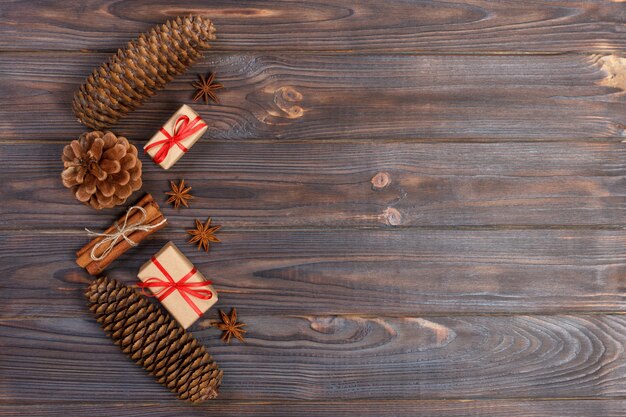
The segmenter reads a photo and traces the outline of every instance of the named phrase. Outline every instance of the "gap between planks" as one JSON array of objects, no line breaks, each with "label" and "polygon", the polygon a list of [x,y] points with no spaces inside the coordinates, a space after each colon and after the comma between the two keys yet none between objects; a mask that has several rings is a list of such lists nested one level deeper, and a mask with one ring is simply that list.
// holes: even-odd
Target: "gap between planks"
[{"label": "gap between planks", "polygon": [[[534,231],[541,230],[570,230],[617,231],[626,230],[626,224],[580,225],[508,225],[504,224],[490,225],[449,225],[433,226],[403,225],[393,226],[380,224],[380,226],[332,226],[332,231],[373,230],[400,233],[404,231],[512,231],[532,230]],[[57,235],[82,236],[85,234],[84,230],[78,229],[62,229],[64,228],[37,229],[4,227],[0,226],[0,232],[33,235]],[[274,232],[278,231],[295,232],[305,232],[320,231],[320,226],[310,226],[306,227],[298,226],[264,226],[262,227],[229,227],[225,233],[232,232]]]},{"label": "gap between planks", "polygon": [[[517,397],[513,396],[504,398],[500,397],[492,397],[470,398],[455,397],[443,399],[439,398],[427,399],[415,399],[407,398],[368,400],[359,399],[347,400],[329,400],[325,401],[317,400],[271,400],[263,401],[253,400],[225,399],[218,398],[211,400],[209,404],[250,405],[271,405],[294,404],[304,404],[308,405],[318,404],[322,405],[327,404],[344,404],[349,403],[357,405],[362,405],[386,403],[403,403],[407,404],[420,403],[473,403],[490,402],[505,403],[513,401],[528,402],[547,402],[570,401],[626,401],[626,396],[619,396],[603,397],[584,396],[578,397],[527,397],[521,396]],[[29,401],[28,405],[36,406],[40,405],[63,404],[78,404],[86,406],[93,406],[100,405],[102,402],[94,402],[78,400],[48,401],[40,401],[35,400]],[[112,406],[121,406],[131,404],[138,406],[159,406],[172,405],[172,401],[139,402],[133,401],[111,401],[106,404]],[[5,405],[24,405],[23,401],[16,402],[0,399],[0,404]],[[181,405],[188,404],[183,402]]]},{"label": "gap between planks", "polygon": [[[515,140],[496,138],[483,138],[477,137],[455,138],[438,138],[434,139],[424,138],[397,138],[363,139],[340,138],[336,139],[305,139],[307,138],[297,139],[261,138],[256,139],[210,139],[210,143],[221,144],[230,144],[235,143],[243,145],[250,144],[357,144],[412,144],[416,143],[423,144],[439,144],[443,143],[458,144],[471,144],[476,143],[495,144],[499,143],[506,144],[522,144],[559,143],[604,143],[608,144],[626,142],[623,136],[614,136],[612,137],[575,137],[577,138],[568,137],[544,139],[539,139],[528,138]],[[71,140],[49,140],[27,139],[18,140],[8,139],[0,139],[0,145],[31,145],[35,144],[48,145],[59,145],[66,144]],[[85,127],[86,131],[90,128]]]},{"label": "gap between planks", "polygon": [[[203,55],[233,54],[231,53],[262,54],[278,54],[287,53],[291,55],[350,55],[359,56],[385,55],[430,56],[432,55],[441,56],[533,56],[582,55],[580,56],[593,55],[610,55],[615,53],[611,52],[598,50],[564,52],[554,51],[536,51],[530,52],[501,50],[503,51],[450,51],[442,52],[434,50],[379,51],[370,52],[351,50],[329,50],[263,49],[247,50],[243,51],[222,49],[208,49]],[[53,55],[61,53],[82,55],[93,54],[113,54],[117,52],[118,48],[110,48],[108,49],[78,50],[63,49],[53,50],[0,50],[0,55],[15,55],[22,54],[26,55],[38,54],[43,55],[48,54]],[[119,48],[125,48],[125,45],[120,45]]]},{"label": "gap between planks", "polygon": [[[590,317],[605,316],[605,317],[626,315],[626,311],[611,310],[603,311],[567,310],[548,310],[544,311],[522,312],[511,311],[503,312],[470,312],[464,311],[452,313],[448,312],[440,313],[424,313],[415,315],[386,313],[380,314],[362,313],[339,313],[330,311],[322,313],[312,314],[284,314],[272,312],[263,313],[263,316],[275,318],[286,319],[326,318],[328,317],[348,319],[374,320],[379,319],[388,320],[411,319],[421,319],[477,317],[500,318],[525,317],[549,317],[553,318],[562,317]],[[74,315],[38,315],[30,316],[21,314],[18,316],[9,317],[11,316],[0,317],[0,323],[15,323],[28,321],[58,319],[64,319],[81,318]],[[219,293],[230,293],[234,291],[222,289]],[[82,319],[88,319],[83,316]]]}]

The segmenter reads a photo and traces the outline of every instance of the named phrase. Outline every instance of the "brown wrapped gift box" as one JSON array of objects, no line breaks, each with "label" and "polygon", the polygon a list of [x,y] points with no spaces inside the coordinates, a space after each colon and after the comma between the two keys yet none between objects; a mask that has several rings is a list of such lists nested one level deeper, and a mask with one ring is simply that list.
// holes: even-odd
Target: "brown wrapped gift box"
[{"label": "brown wrapped gift box", "polygon": [[206,124],[191,107],[187,105],[183,105],[179,109],[147,143],[143,149],[151,156],[153,160],[163,168],[168,169],[174,165],[200,138],[207,130]]},{"label": "brown wrapped gift box", "polygon": [[185,329],[192,325],[200,316],[219,300],[216,291],[204,277],[172,242],[168,242],[162,249],[140,268],[138,278],[143,282],[138,285],[143,288],[144,292],[151,291],[153,295],[159,299],[163,305],[181,325]]}]

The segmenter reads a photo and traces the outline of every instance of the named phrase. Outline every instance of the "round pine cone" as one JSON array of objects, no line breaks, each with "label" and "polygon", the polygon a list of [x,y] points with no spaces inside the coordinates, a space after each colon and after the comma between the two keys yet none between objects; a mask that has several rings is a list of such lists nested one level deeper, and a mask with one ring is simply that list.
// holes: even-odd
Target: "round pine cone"
[{"label": "round pine cone", "polygon": [[128,142],[125,137],[117,136],[111,132],[92,131],[81,135],[78,140],[74,140],[64,148],[62,158],[64,165],[62,180],[65,187],[70,188],[78,200],[97,209],[108,208],[124,203],[133,192],[141,188],[141,162],[138,158],[138,152],[136,147]]}]

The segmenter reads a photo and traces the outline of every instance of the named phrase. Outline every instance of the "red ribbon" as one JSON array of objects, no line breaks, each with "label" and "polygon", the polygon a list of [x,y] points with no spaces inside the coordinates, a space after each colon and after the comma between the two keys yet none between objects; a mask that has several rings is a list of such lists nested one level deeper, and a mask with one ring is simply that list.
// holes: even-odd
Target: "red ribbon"
[{"label": "red ribbon", "polygon": [[[203,313],[191,299],[190,295],[199,299],[207,300],[212,298],[212,291],[205,289],[195,289],[193,288],[204,287],[211,285],[212,281],[190,282],[185,282],[198,272],[195,266],[192,270],[176,282],[154,256],[150,259],[165,277],[167,281],[156,277],[150,278],[143,282],[138,284],[138,287],[142,288],[142,292],[145,296],[154,297],[161,301],[167,297],[175,291],[179,291],[183,298],[200,317]],[[164,287],[153,294],[150,294],[145,291],[146,288],[154,288],[157,287]]]},{"label": "red ribbon", "polygon": [[198,116],[190,122],[190,118],[185,115],[181,115],[174,124],[173,136],[166,130],[162,127],[159,131],[167,138],[148,145],[143,148],[145,152],[152,148],[161,146],[158,152],[154,155],[153,160],[159,164],[163,162],[169,153],[170,149],[175,145],[179,147],[185,153],[189,150],[180,142],[207,126],[202,122],[200,117]]}]

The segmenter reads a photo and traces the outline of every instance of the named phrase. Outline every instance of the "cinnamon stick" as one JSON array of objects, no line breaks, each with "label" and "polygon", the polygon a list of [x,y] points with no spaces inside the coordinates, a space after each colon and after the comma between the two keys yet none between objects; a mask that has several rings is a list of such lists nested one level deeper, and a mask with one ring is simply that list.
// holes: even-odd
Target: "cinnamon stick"
[{"label": "cinnamon stick", "polygon": [[[94,250],[95,245],[104,240],[106,236],[99,236],[91,241],[77,252],[77,264],[86,269],[89,274],[96,275],[103,271],[108,265],[133,246],[129,242],[120,237],[108,254],[99,260],[92,259],[92,252],[95,257],[99,257],[106,251],[108,246],[104,244]],[[150,194],[146,194],[135,205],[143,208],[146,212],[146,218],[143,225],[151,227],[147,230],[133,230],[126,235],[129,239],[137,244],[151,234],[166,226],[166,220],[162,214],[157,203],[155,202]],[[127,214],[125,214],[103,233],[112,234],[118,232],[118,227],[123,227],[124,222]],[[127,219],[126,226],[136,224],[142,219],[143,215],[142,211],[136,210],[136,212],[131,214]]]},{"label": "cinnamon stick", "polygon": [[[89,274],[93,275],[97,275],[101,272],[116,259],[132,247],[126,240],[121,240],[115,245],[113,249],[106,257],[99,261],[93,261],[87,265],[86,269]],[[156,227],[148,231],[138,231],[131,234],[129,238],[137,244],[151,234],[161,229],[166,226],[166,222],[158,224],[164,220],[164,216],[159,216],[154,221],[149,224]]]},{"label": "cinnamon stick", "polygon": [[[81,255],[91,251],[92,247],[104,239],[105,238],[101,236],[91,240],[89,243],[76,252],[77,257],[81,257]],[[138,206],[145,209],[149,203],[154,201],[150,193],[146,193],[143,197],[134,204],[134,206]],[[124,213],[119,219],[104,232],[108,234],[113,233],[117,230],[115,226],[121,227],[125,219],[126,213]],[[141,212],[137,212],[129,218],[129,222],[134,222],[138,221],[141,216]],[[83,267],[87,265],[79,265]],[[86,258],[90,260],[89,256]]]},{"label": "cinnamon stick", "polygon": [[[106,238],[103,235],[91,241],[85,248],[78,251],[77,253],[78,257],[76,262],[82,267],[85,268],[93,261],[91,257],[92,251],[94,256],[98,257],[102,255],[106,249],[106,245],[103,245],[93,251],[94,246]],[[146,212],[146,218],[145,223],[148,224],[155,218],[161,214],[159,207],[156,202],[149,200],[145,202],[143,198],[139,203],[145,203],[143,206],[137,203],[137,206],[142,207]],[[107,229],[104,233],[109,234],[119,231],[117,227],[122,227],[126,216],[125,213],[116,223]],[[143,213],[138,210],[129,216],[127,224],[135,224],[139,222],[143,215]],[[132,237],[133,232],[132,234],[128,234],[127,236],[134,241],[135,241]],[[119,240],[116,244],[120,244]]]}]

